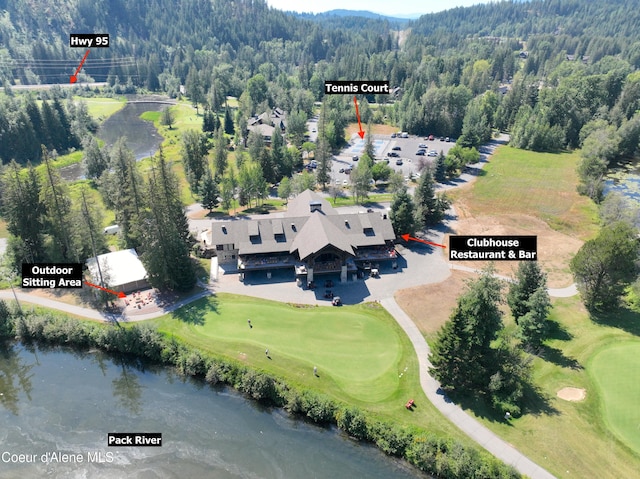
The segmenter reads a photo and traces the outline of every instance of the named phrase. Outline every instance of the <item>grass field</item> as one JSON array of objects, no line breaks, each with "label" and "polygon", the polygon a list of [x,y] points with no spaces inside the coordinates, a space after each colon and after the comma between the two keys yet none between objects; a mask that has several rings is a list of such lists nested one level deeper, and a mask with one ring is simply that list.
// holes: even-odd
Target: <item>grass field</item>
[{"label": "grass field", "polygon": [[475,216],[487,213],[494,214],[521,214],[532,215],[544,221],[554,230],[585,240],[596,235],[597,213],[595,205],[588,198],[577,195],[576,188],[578,182],[576,168],[580,153],[538,153],[505,146],[499,148],[485,167],[480,180],[474,183],[472,187],[452,192],[451,197],[464,208],[468,210]]},{"label": "grass field", "polygon": [[[430,430],[450,435],[466,444],[471,443],[442,417],[426,398],[419,385],[417,359],[409,340],[390,315],[375,303],[338,308],[297,306],[230,294],[219,294],[212,298],[203,299],[176,313],[151,321],[159,329],[204,350],[232,359],[285,378],[288,383],[311,388],[327,394],[334,398],[366,409],[382,417],[401,424],[421,426]],[[404,405],[412,397],[418,405],[413,412],[407,411]],[[313,375],[313,366],[318,368],[318,378]],[[247,319],[251,319],[253,328],[249,328]],[[270,359],[264,354],[268,347]]]},{"label": "grass field", "polygon": [[640,408],[637,401],[640,397],[640,342],[630,342],[611,346],[595,354],[589,363],[589,369],[602,399],[602,410],[604,417],[610,428],[620,439],[637,453],[640,454]]},{"label": "grass field", "polygon": [[[636,344],[640,349],[640,315],[624,308],[592,320],[577,297],[554,300],[551,316],[552,335],[533,362],[533,389],[528,391],[525,415],[507,423],[472,397],[462,405],[487,427],[559,478],[606,478],[639,477],[640,456],[621,440],[603,411],[607,398],[600,393],[601,386],[594,380],[593,360],[600,352],[618,344]],[[530,234],[538,234],[538,251],[556,264],[558,276],[579,245],[580,241],[593,236],[598,229],[595,205],[576,194],[575,167],[578,154],[541,154],[500,147],[485,167],[486,171],[471,185],[450,193],[461,219],[456,227],[466,222],[482,234],[492,234],[499,227],[508,232],[524,229]],[[463,277],[454,275],[441,285],[431,285],[398,293],[396,297],[408,311],[427,338],[432,340],[461,291]],[[557,397],[557,392],[566,386],[586,389],[586,400],[579,402],[568,402]],[[516,325],[506,311],[505,322],[507,329],[513,331]]]},{"label": "grass field", "polygon": [[[603,401],[593,377],[591,359],[596,357],[598,353],[620,343],[635,343],[640,350],[640,315],[622,310],[598,323],[591,319],[577,297],[553,300],[554,307],[550,316],[552,327],[551,339],[546,342],[539,356],[534,361],[533,379],[538,388],[537,393],[529,393],[527,404],[528,414],[507,424],[492,417],[485,411],[479,410],[475,412],[483,423],[539,464],[560,478],[608,478],[637,477],[640,469],[640,454],[633,453],[609,428],[603,417]],[[586,399],[581,402],[567,402],[557,397],[557,391],[566,386],[587,389]]]},{"label": "grass field", "polygon": [[126,105],[126,100],[123,98],[114,99],[116,98],[97,97],[93,98],[78,97],[74,97],[74,100],[81,100],[87,104],[88,111],[91,116],[101,123],[109,117],[121,109]]}]

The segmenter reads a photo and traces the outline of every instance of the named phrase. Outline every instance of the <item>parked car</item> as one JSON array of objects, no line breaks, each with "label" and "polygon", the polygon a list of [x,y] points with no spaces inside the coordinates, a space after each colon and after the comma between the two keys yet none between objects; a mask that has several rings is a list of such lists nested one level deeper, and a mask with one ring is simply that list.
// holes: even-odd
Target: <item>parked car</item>
[{"label": "parked car", "polygon": [[344,173],[345,171],[345,169],[344,168],[340,168],[339,171],[339,173]]},{"label": "parked car", "polygon": [[430,150],[428,154],[429,157],[437,157],[438,155],[438,153],[434,150]]},{"label": "parked car", "polygon": [[445,142],[449,142],[452,140],[448,137],[446,137],[445,140]]},{"label": "parked car", "polygon": [[403,164],[403,160],[400,158],[399,157],[396,161],[396,165],[401,166]]},{"label": "parked car", "polygon": [[346,168],[344,169],[344,173],[348,175],[352,172],[352,168],[348,167],[350,168]]},{"label": "parked car", "polygon": [[353,161],[358,161],[359,159],[360,158],[356,155],[355,154],[352,158]]},{"label": "parked car", "polygon": [[429,135],[428,140],[429,141],[433,141],[434,139],[434,135]]},{"label": "parked car", "polygon": [[417,157],[418,156],[425,156],[426,152],[424,149],[420,149],[422,150],[419,150],[415,153]]},{"label": "parked car", "polygon": [[349,183],[347,179],[344,179],[342,183],[343,185],[344,186],[348,186]]},{"label": "parked car", "polygon": [[423,149],[425,149],[429,147],[426,144],[422,143],[421,142],[418,146],[418,148]]},{"label": "parked car", "polygon": [[392,133],[390,137],[392,138],[396,138],[397,136],[397,134],[396,133]]},{"label": "parked car", "polygon": [[399,146],[395,146],[391,149],[394,151],[401,151],[401,147]]},{"label": "parked car", "polygon": [[317,162],[316,160],[312,160],[309,165],[310,167],[314,169],[317,168]]},{"label": "parked car", "polygon": [[393,152],[388,152],[387,155],[389,157],[397,157],[395,158],[399,157],[399,154],[396,152],[395,152],[391,151]]},{"label": "parked car", "polygon": [[445,137],[440,137],[439,140],[441,141],[445,141]]}]

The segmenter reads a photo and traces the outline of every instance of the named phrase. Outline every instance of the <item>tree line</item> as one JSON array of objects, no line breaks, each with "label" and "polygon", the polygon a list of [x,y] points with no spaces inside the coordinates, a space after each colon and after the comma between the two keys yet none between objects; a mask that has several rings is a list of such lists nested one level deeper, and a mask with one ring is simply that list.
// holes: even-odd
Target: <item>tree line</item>
[{"label": "tree line", "polygon": [[[133,153],[126,147],[125,140],[121,139],[108,152],[94,144],[87,149],[104,160],[104,167],[97,181],[101,198],[105,205],[114,211],[116,222],[120,227],[119,246],[123,248],[136,248],[147,270],[150,284],[161,289],[188,290],[195,284],[194,266],[190,258],[190,249],[194,242],[190,235],[175,174],[165,159],[162,150],[154,157],[144,180]],[[88,258],[107,252],[103,230],[104,222],[96,191],[85,183],[73,188],[63,181],[53,164],[46,147],[42,145],[42,166],[37,169],[30,164],[24,170],[14,161],[3,170],[0,182],[2,189],[2,210],[9,232],[8,253],[14,269],[20,272],[22,263],[47,262],[69,262],[84,263]]]},{"label": "tree line", "polygon": [[64,97],[54,90],[51,95],[44,95],[39,103],[33,95],[5,96],[0,100],[0,160],[4,165],[12,160],[24,165],[29,161],[35,164],[39,161],[41,153],[40,145],[43,144],[50,151],[54,150],[61,154],[80,147],[80,139],[89,131],[94,132],[98,129],[96,123],[88,113],[86,102],[68,100],[65,106]]}]

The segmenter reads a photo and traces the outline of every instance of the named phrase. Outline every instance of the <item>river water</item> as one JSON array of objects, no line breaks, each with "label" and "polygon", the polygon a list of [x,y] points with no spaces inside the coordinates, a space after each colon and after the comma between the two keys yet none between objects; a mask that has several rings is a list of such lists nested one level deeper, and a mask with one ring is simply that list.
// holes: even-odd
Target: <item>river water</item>
[{"label": "river water", "polygon": [[[110,147],[122,137],[126,137],[127,147],[132,150],[137,160],[153,155],[159,147],[163,139],[152,122],[141,119],[140,115],[148,111],[160,111],[171,105],[150,100],[149,101],[130,103],[107,119],[100,127],[97,133],[97,137],[104,141],[106,146]],[[82,163],[77,163],[60,169],[60,173],[63,179],[70,181],[84,178]],[[139,101],[135,97],[133,101]]]},{"label": "river water", "polygon": [[[17,479],[41,477],[88,478],[209,478],[222,479],[253,478],[382,479],[426,477],[405,465],[390,459],[373,447],[356,443],[333,430],[321,428],[289,418],[284,412],[265,409],[226,389],[214,389],[199,381],[185,380],[168,369],[141,370],[98,352],[79,354],[57,349],[46,351],[15,345],[0,345],[0,477]],[[162,432],[162,447],[106,447],[109,432]],[[48,458],[75,462],[42,462]]]}]

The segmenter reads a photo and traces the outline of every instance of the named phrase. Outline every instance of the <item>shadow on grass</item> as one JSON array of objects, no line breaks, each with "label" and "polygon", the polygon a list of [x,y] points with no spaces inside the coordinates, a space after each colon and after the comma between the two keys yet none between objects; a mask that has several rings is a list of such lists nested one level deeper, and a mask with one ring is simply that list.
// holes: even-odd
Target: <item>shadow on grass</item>
[{"label": "shadow on grass", "polygon": [[242,211],[240,214],[268,214],[272,211],[278,210],[277,209],[277,207],[273,205],[269,204],[265,204],[259,206],[248,208]]},{"label": "shadow on grass", "polygon": [[547,345],[543,345],[540,349],[539,356],[543,359],[564,368],[569,368],[573,370],[580,370],[584,368],[576,359],[566,356],[561,350]]},{"label": "shadow on grass", "polygon": [[211,312],[218,313],[218,299],[214,296],[208,296],[210,297],[200,299],[184,306],[176,310],[171,313],[173,317],[181,321],[189,324],[198,325],[204,324],[206,315]]},{"label": "shadow on grass", "polygon": [[640,336],[640,313],[632,310],[625,306],[621,306],[606,312],[591,312],[591,319],[596,323],[621,329],[636,336]]},{"label": "shadow on grass", "polygon": [[561,324],[556,321],[552,320],[547,321],[549,328],[548,339],[553,339],[563,341],[570,341],[573,337]]},{"label": "shadow on grass", "polygon": [[[447,393],[439,388],[439,394],[443,394],[446,402],[452,402],[458,405],[465,410],[470,410],[478,417],[494,422],[499,422],[503,423],[507,420],[503,413],[497,411],[491,405],[491,399],[488,394],[481,392],[475,393],[457,394],[454,392]],[[532,415],[536,416],[545,415],[556,415],[560,413],[556,408],[552,406],[549,399],[540,388],[532,384],[526,384],[524,387],[524,397],[522,401],[522,415]]]}]

